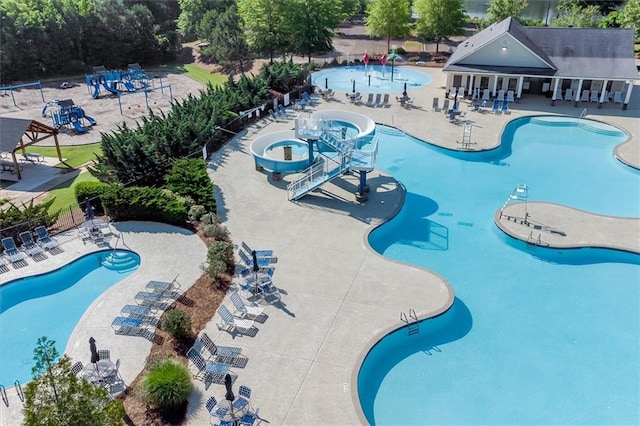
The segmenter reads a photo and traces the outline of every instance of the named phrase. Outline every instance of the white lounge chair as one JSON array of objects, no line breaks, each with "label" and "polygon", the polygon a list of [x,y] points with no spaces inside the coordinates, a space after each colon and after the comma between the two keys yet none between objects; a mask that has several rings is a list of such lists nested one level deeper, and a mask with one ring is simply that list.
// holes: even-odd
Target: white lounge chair
[{"label": "white lounge chair", "polygon": [[507,93],[506,101],[509,102],[514,102],[514,92],[513,90],[509,90]]},{"label": "white lounge chair", "polygon": [[433,111],[438,112],[439,110],[439,99],[438,97],[434,97],[433,99],[432,106]]},{"label": "white lounge chair", "polygon": [[220,315],[223,324],[223,328],[226,328],[228,330],[233,330],[235,329],[245,333],[254,328],[254,321],[252,320],[237,318],[227,309],[225,305],[221,305],[217,311]]},{"label": "white lounge chair", "polygon": [[369,93],[367,99],[366,103],[365,104],[370,107],[372,107],[375,105],[374,102],[374,97],[373,93]]},{"label": "white lounge chair", "polygon": [[202,356],[193,346],[187,352],[187,357],[193,364],[196,368],[197,371],[192,376],[197,379],[202,379],[206,382],[224,383],[224,377],[229,371],[231,366],[228,364],[221,363],[214,361],[207,361]]},{"label": "white lounge chair", "polygon": [[598,90],[591,90],[590,95],[590,102],[599,102]]},{"label": "white lounge chair", "polygon": [[58,241],[48,235],[47,229],[43,226],[39,226],[34,229],[38,242],[41,246],[47,250],[50,250],[59,246]]},{"label": "white lounge chair", "polygon": [[3,248],[4,248],[5,256],[9,259],[11,263],[16,263],[21,261],[25,259],[25,255],[18,250],[13,237],[6,237],[1,240]]},{"label": "white lounge chair", "polygon": [[505,97],[505,91],[502,89],[500,89],[496,98],[497,99],[500,101],[504,101]]},{"label": "white lounge chair", "polygon": [[544,92],[548,92],[550,89],[550,83],[546,82],[542,84],[542,86],[541,90],[544,94]]},{"label": "white lounge chair", "polygon": [[252,303],[244,301],[237,292],[231,292],[230,298],[235,308],[235,312],[240,314],[242,317],[246,317],[255,318],[259,316],[263,313],[264,309]]},{"label": "white lounge chair", "polygon": [[572,101],[573,99],[573,89],[569,88],[567,90],[566,88],[564,99],[566,101]]},{"label": "white lounge chair", "polygon": [[620,91],[615,91],[614,94],[614,103],[623,103],[622,96],[622,92]]},{"label": "white lounge chair", "polygon": [[378,93],[375,98],[374,107],[381,107],[382,105],[382,95]]},{"label": "white lounge chair", "polygon": [[490,99],[490,91],[488,88],[483,90],[482,100],[485,101],[489,101]]},{"label": "white lounge chair", "polygon": [[608,103],[609,101],[609,95],[608,91],[605,90],[604,93],[603,99],[603,103]]}]

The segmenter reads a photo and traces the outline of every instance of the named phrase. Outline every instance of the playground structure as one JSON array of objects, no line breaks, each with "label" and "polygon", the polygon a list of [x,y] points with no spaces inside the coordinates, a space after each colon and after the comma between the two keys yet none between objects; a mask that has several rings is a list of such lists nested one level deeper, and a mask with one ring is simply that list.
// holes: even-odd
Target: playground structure
[{"label": "playground structure", "polygon": [[145,89],[152,84],[152,80],[153,76],[147,75],[141,68],[139,64],[129,64],[126,71],[116,70],[108,70],[103,66],[99,66],[93,67],[93,74],[85,75],[85,80],[90,94],[95,99],[101,96],[101,91],[104,90],[109,94],[118,95],[122,92],[134,92]]},{"label": "playground structure", "polygon": [[85,114],[84,110],[80,106],[76,105],[72,99],[68,99],[64,100],[54,100],[45,104],[41,114],[43,118],[48,116],[51,118],[53,127],[59,129],[63,127],[75,130],[78,133],[82,133],[86,132],[88,126],[92,126],[97,124],[95,119]]},{"label": "playground structure", "polygon": [[41,82],[37,80],[37,82],[23,84],[3,86],[0,89],[3,93],[2,94],[4,97],[10,93],[14,106],[18,106],[15,98],[14,91],[19,91],[19,89],[28,87],[32,87],[36,86],[39,90],[43,102],[45,102],[44,94],[43,94]]},{"label": "playground structure", "polygon": [[348,172],[360,172],[360,182],[356,196],[357,201],[366,201],[368,189],[366,178],[367,173],[374,169],[377,152],[377,139],[375,135],[375,122],[362,114],[345,111],[319,111],[311,114],[300,114],[295,121],[295,130],[280,131],[258,137],[250,144],[250,150],[253,155],[256,169],[260,171],[267,169],[272,172],[274,180],[279,180],[281,173],[301,173],[287,187],[289,200],[297,200],[327,182]]}]

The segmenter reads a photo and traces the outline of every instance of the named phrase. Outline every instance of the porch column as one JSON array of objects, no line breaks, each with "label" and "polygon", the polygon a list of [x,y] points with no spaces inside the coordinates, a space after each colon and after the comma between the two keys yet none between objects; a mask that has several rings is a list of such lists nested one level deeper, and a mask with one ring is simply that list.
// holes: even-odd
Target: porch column
[{"label": "porch column", "polygon": [[471,74],[470,77],[468,92],[469,97],[473,97],[473,92],[475,76],[474,74]]},{"label": "porch column", "polygon": [[576,92],[574,96],[574,107],[577,107],[578,105],[578,101],[580,100],[581,96],[582,87],[583,83],[583,79],[581,78],[580,77],[579,82]]},{"label": "porch column", "polygon": [[632,80],[631,79],[628,83],[627,93],[626,94],[624,102],[622,108],[623,110],[627,110],[628,104],[630,100],[634,81]]},{"label": "porch column", "polygon": [[448,94],[450,90],[451,86],[452,79],[452,75],[451,73],[447,73],[446,84],[445,90],[445,94]]},{"label": "porch column", "polygon": [[598,105],[598,108],[602,108],[606,95],[607,97],[607,92],[606,90],[608,82],[608,80],[604,80],[603,83],[601,91],[601,94]]},{"label": "porch column", "polygon": [[559,83],[561,79],[559,78],[555,78],[555,80],[553,92],[551,105],[554,106],[555,106],[555,102],[557,98],[558,93]]},{"label": "porch column", "polygon": [[522,94],[524,80],[524,76],[520,76],[518,81],[517,90],[517,99],[520,99]]},{"label": "porch column", "polygon": [[494,78],[492,92],[494,98],[495,98],[497,94],[496,89],[497,91],[497,86],[498,74],[494,75]]}]

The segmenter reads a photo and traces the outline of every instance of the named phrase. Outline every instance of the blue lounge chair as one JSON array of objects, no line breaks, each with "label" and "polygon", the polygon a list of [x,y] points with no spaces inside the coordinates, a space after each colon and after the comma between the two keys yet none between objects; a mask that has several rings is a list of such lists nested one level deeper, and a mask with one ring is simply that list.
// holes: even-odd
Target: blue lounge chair
[{"label": "blue lounge chair", "polygon": [[43,253],[44,249],[36,244],[30,232],[26,231],[19,234],[20,239],[22,242],[22,248],[32,257],[37,255]]},{"label": "blue lounge chair", "polygon": [[41,246],[47,250],[50,250],[59,246],[58,241],[49,236],[47,229],[43,226],[39,226],[34,229],[38,242]]},{"label": "blue lounge chair", "polygon": [[[271,256],[273,257],[257,257],[257,262],[259,267],[267,267],[271,264],[277,262],[277,257]],[[253,266],[253,261],[251,253],[246,253],[243,249],[239,249],[238,253],[241,259],[245,264],[246,266],[251,267]]]},{"label": "blue lounge chair", "polygon": [[143,320],[137,318],[125,317],[116,317],[112,322],[112,327],[115,331],[116,334],[122,335],[137,336],[144,337],[145,339],[153,341],[154,337],[154,332],[148,329],[143,326]]},{"label": "blue lounge chair", "polygon": [[[269,257],[273,256],[273,250],[255,250],[258,257]],[[253,250],[254,249],[250,248],[246,242],[242,241],[241,246],[241,248],[245,250],[247,254],[251,254]]]},{"label": "blue lounge chair", "polygon": [[509,107],[508,106],[509,102],[505,100],[502,104],[501,109],[501,110],[503,113],[507,113],[509,111]]},{"label": "blue lounge chair", "polygon": [[13,238],[14,237],[6,237],[1,240],[4,249],[5,255],[9,259],[11,263],[16,263],[21,261],[25,259],[24,253],[20,252],[17,247]]},{"label": "blue lounge chair", "polygon": [[500,101],[497,97],[495,100],[494,98],[492,109],[493,112],[496,113],[500,110]]}]

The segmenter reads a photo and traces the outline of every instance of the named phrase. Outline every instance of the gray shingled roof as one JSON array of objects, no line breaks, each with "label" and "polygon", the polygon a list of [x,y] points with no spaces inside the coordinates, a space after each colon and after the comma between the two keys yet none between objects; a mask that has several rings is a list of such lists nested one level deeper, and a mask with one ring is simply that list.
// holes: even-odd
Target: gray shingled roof
[{"label": "gray shingled roof", "polygon": [[33,120],[10,118],[0,117],[0,151],[5,152],[13,152],[19,143],[21,138],[29,127]]},{"label": "gray shingled roof", "polygon": [[[490,26],[464,41],[459,45],[444,66],[444,71],[477,72],[498,72],[512,74],[546,75],[573,78],[632,80],[640,79],[633,55],[634,33],[631,29],[558,28],[538,27],[524,27],[510,17]],[[457,62],[505,33],[509,33],[539,57],[555,67],[556,71],[539,69],[463,64],[457,64]]]}]

